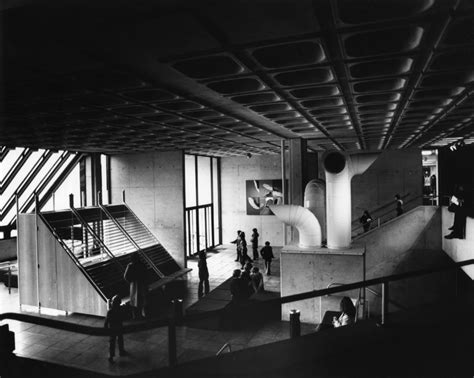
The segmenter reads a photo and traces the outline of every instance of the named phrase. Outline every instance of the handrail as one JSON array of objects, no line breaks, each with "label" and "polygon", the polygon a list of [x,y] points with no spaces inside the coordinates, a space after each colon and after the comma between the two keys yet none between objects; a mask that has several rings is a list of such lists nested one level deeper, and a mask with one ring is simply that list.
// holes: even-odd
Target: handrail
[{"label": "handrail", "polygon": [[[376,213],[380,211],[382,209],[389,206],[393,206],[394,204],[394,200],[390,200],[376,208],[370,210],[370,213]],[[405,199],[410,196],[411,193],[409,192],[401,196],[402,199]],[[353,219],[351,223],[356,223],[359,221],[359,217],[354,219]],[[364,210],[366,208],[356,207],[358,209]],[[416,199],[421,196],[416,196],[418,197],[413,198]],[[412,200],[412,199],[410,200],[411,202]]]},{"label": "handrail", "polygon": [[[395,211],[392,209],[389,211],[387,211],[381,214],[376,218],[375,217],[374,221],[377,220],[377,226],[373,227],[371,227],[371,229],[380,227],[383,224],[391,220],[396,218],[396,216],[393,217],[389,219],[387,219],[383,222],[381,222],[381,219],[388,215],[393,213]],[[363,228],[363,225],[360,224],[352,228],[351,232],[356,234],[358,230]],[[410,203],[420,198],[424,197],[422,194],[411,199],[404,204],[406,204]],[[357,221],[359,220],[354,220],[353,223]],[[358,234],[354,236],[359,236],[359,234]]]},{"label": "handrail", "polygon": [[123,234],[134,246],[140,254],[148,262],[150,266],[160,278],[166,277],[143,251],[140,247],[135,241],[128,233],[123,227],[113,216],[106,208],[104,205],[100,204],[99,203],[99,207],[104,211],[107,216],[119,229]]},{"label": "handrail", "polygon": [[[408,308],[402,305],[397,302],[390,299],[389,298],[389,303],[390,303],[395,306],[404,311],[408,310]],[[382,294],[373,289],[369,287],[366,287],[366,291],[367,290],[373,294],[377,297],[382,297]]]},{"label": "handrail", "polygon": [[219,356],[227,347],[230,353],[231,352],[232,352],[231,348],[231,344],[227,342],[227,343],[224,344],[219,350],[216,354],[216,356]]},{"label": "handrail", "polygon": [[[260,302],[253,302],[246,305],[255,307],[293,302],[351,290],[400,280],[428,274],[452,270],[465,266],[474,264],[474,259],[471,259],[435,268],[429,268],[361,281],[332,288],[315,290]],[[9,319],[23,321],[40,325],[48,326],[52,328],[62,329],[72,331],[79,333],[95,335],[111,335],[101,327],[89,327],[62,321],[25,314],[17,313],[4,313],[0,315],[0,320]],[[124,326],[123,333],[130,333],[136,331],[142,331],[169,325],[169,320],[158,319],[137,324]],[[186,315],[182,321],[186,322],[204,319],[220,313],[225,310],[219,309],[196,314]]]},{"label": "handrail", "polygon": [[140,219],[141,218],[137,217],[130,207],[128,206],[126,202],[124,202],[122,203],[133,216],[136,221],[140,224],[141,224],[144,229],[149,235],[156,243],[161,245],[160,241],[159,241],[151,231],[146,226]]},{"label": "handrail", "polygon": [[71,210],[81,223],[92,236],[94,239],[94,241],[98,241],[101,246],[102,246],[106,253],[119,267],[123,269],[124,268],[122,264],[118,261],[116,257],[109,249],[102,240],[89,225],[83,218],[77,210],[73,206],[69,206]]}]

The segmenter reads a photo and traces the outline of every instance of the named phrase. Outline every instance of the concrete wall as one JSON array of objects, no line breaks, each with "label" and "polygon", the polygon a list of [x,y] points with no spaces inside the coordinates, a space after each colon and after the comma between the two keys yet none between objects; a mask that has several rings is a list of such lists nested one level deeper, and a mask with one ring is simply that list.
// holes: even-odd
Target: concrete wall
[{"label": "concrete wall", "polygon": [[378,229],[374,229],[355,239],[356,242],[366,245],[366,253],[367,279],[374,278],[394,273],[396,268],[405,253],[415,250],[422,250],[441,251],[441,246],[440,223],[441,221],[439,212],[437,207],[431,206],[419,206],[403,215],[392,220],[384,224]]},{"label": "concrete wall", "polygon": [[126,190],[126,202],[142,221],[153,233],[168,251],[181,266],[185,267],[184,218],[184,155],[182,151],[172,151],[168,152],[157,152],[137,154],[117,155],[111,157],[111,177],[112,203],[122,203],[122,190]]},{"label": "concrete wall", "polygon": [[4,261],[13,260],[17,259],[17,239],[15,238],[11,238],[9,239],[4,239],[0,240],[0,262]]},{"label": "concrete wall", "polygon": [[[466,223],[466,235],[465,239],[446,239],[442,238],[442,249],[450,256],[453,261],[458,262],[470,259],[474,259],[474,219],[467,216]],[[447,235],[449,233],[448,228],[452,226],[454,221],[454,213],[447,212],[447,207],[442,207],[442,231],[443,235]],[[469,266],[463,267],[464,272],[472,279],[474,279],[474,264]]]},{"label": "concrete wall", "polygon": [[[423,181],[421,152],[417,149],[410,149],[408,150],[389,150],[382,152],[375,162],[370,166],[366,172],[360,175],[356,176],[352,179],[352,219],[356,219],[360,217],[365,209],[370,211],[393,200],[393,212],[395,215],[395,204],[394,195],[398,193],[402,196],[411,193],[408,199],[421,196]],[[420,197],[416,202],[406,204],[405,211],[422,204],[422,200]]]},{"label": "concrete wall", "polygon": [[283,224],[274,216],[246,215],[246,205],[247,201],[245,184],[246,180],[261,179],[281,179],[281,168],[280,155],[270,155],[266,156],[255,156],[250,159],[234,157],[221,159],[222,208],[222,218],[223,244],[226,244],[235,239],[237,230],[245,231],[248,241],[253,228],[257,228],[260,235],[259,242],[262,246],[267,239],[272,245],[279,246],[283,245]]},{"label": "concrete wall", "polygon": [[[299,248],[292,246],[285,246],[280,254],[281,272],[281,297],[316,290],[325,289],[331,284],[347,284],[364,280],[364,249],[360,245],[344,250],[330,250],[326,248]],[[329,302],[323,297],[293,302],[282,305],[282,320],[289,320],[289,310],[294,309],[299,309],[301,321],[315,324],[319,323],[327,310],[339,311],[340,293],[334,301]],[[343,294],[357,299],[358,290]]]},{"label": "concrete wall", "polygon": [[[451,260],[442,249],[441,214],[439,207],[429,206],[420,206],[384,224],[380,228],[372,230],[356,239],[356,243],[366,244],[367,279],[376,278],[383,276],[436,267],[450,264]],[[396,310],[406,308],[413,308],[439,300],[450,298],[454,294],[455,282],[455,274],[452,270],[448,272],[434,273],[390,283],[390,297],[393,302],[390,310]],[[372,292],[367,292],[371,315],[379,313],[380,309],[380,298],[374,296]],[[371,288],[380,293],[381,289],[379,285]]]}]

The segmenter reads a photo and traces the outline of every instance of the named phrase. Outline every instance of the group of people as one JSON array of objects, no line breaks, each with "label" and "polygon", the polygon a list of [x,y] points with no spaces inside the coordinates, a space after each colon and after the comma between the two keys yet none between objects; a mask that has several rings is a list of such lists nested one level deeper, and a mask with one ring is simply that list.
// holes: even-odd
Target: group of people
[{"label": "group of people", "polygon": [[[252,231],[251,241],[253,256],[253,260],[248,256],[248,252],[247,243],[245,237],[245,232],[238,230],[237,233],[237,238],[230,243],[236,244],[236,262],[240,262],[241,266],[243,270],[247,263],[251,263],[254,261],[259,259],[258,247],[259,245],[259,236],[258,231],[255,227]],[[265,272],[267,275],[271,275],[271,262],[274,258],[272,247],[270,246],[270,242],[266,241],[264,247],[260,251],[260,256],[263,258],[265,266]]]},{"label": "group of people", "polygon": [[258,267],[254,267],[251,263],[246,263],[242,270],[236,269],[233,271],[232,280],[230,284],[230,289],[232,297],[233,302],[239,303],[247,299],[255,293],[264,291],[264,285],[263,276]]},{"label": "group of people", "polygon": [[[366,232],[370,230],[373,219],[368,210],[365,210],[363,214],[359,219],[359,221],[362,225],[364,230],[364,232]],[[404,212],[403,205],[404,203],[399,194],[396,194],[395,197],[396,209],[395,207],[396,212],[396,216],[400,216]]]}]

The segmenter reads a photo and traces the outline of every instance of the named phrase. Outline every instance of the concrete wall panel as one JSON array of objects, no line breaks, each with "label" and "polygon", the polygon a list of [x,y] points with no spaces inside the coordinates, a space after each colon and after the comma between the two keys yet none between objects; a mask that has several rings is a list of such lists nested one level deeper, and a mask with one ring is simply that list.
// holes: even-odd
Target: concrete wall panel
[{"label": "concrete wall panel", "polygon": [[160,152],[112,156],[111,163],[112,203],[120,203],[122,199],[122,190],[126,190],[126,202],[142,221],[152,232],[181,266],[185,267],[184,222],[184,203],[183,199],[184,187],[184,155],[182,151],[172,151],[168,152]]},{"label": "concrete wall panel", "polygon": [[246,215],[246,205],[247,201],[245,184],[246,180],[261,179],[281,179],[281,168],[280,155],[270,155],[268,156],[255,156],[250,159],[237,157],[233,158],[222,158],[221,163],[222,205],[222,215],[223,243],[225,244],[235,239],[235,234],[238,229],[243,230],[249,238],[253,228],[257,228],[260,235],[259,244],[263,245],[267,239],[273,245],[283,245],[283,224],[274,215],[270,216]]}]

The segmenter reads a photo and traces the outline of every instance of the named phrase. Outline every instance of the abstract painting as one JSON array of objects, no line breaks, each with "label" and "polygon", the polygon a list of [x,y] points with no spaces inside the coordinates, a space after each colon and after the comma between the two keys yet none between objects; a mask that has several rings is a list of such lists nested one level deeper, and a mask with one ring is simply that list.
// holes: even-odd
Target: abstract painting
[{"label": "abstract painting", "polygon": [[268,206],[274,204],[279,204],[283,203],[282,180],[247,180],[246,183],[247,209],[247,215],[273,215],[273,213]]}]

